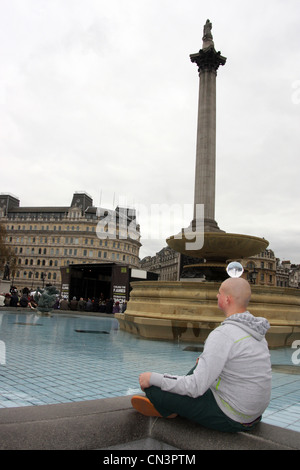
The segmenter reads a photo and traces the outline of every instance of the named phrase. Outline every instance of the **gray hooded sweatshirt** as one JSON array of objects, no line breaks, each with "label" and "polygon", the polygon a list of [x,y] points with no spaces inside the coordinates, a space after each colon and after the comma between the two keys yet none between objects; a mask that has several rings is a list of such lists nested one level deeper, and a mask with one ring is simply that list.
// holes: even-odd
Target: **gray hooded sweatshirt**
[{"label": "gray hooded sweatshirt", "polygon": [[210,388],[220,409],[230,418],[241,423],[250,423],[261,415],[269,404],[271,392],[271,366],[270,355],[265,335],[270,326],[267,320],[261,317],[254,317],[249,311],[243,313],[235,314],[229,317],[218,327],[210,333],[205,343],[203,353],[199,356],[197,365],[192,375],[182,376],[175,376],[167,374],[160,374],[153,372],[150,379],[150,385],[155,385],[166,391],[181,395],[185,395],[196,398],[202,395]]}]

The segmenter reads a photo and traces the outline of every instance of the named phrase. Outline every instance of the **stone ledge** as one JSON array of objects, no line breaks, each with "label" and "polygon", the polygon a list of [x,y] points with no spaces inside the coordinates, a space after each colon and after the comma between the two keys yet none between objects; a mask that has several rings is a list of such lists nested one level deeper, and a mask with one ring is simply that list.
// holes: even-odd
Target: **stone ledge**
[{"label": "stone ledge", "polygon": [[253,431],[245,433],[229,434],[208,430],[196,424],[181,418],[171,420],[156,418],[148,418],[141,415],[131,408],[130,396],[64,404],[0,409],[0,450],[87,450],[106,449],[112,445],[116,449],[118,444],[130,443],[142,439],[151,438],[165,443],[181,450],[283,450],[300,449],[299,433],[262,423]]}]

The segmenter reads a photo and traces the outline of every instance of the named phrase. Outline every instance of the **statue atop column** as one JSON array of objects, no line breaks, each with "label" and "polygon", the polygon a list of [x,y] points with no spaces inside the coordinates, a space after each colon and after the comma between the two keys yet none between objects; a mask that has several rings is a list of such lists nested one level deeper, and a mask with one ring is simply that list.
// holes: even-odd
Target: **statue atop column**
[{"label": "statue atop column", "polygon": [[10,270],[9,263],[8,261],[5,265],[4,270],[3,280],[10,280]]},{"label": "statue atop column", "polygon": [[198,68],[199,74],[203,71],[213,71],[216,73],[219,66],[224,65],[226,61],[225,57],[221,56],[221,53],[216,51],[214,45],[213,37],[211,32],[212,24],[208,18],[203,28],[203,42],[202,49],[200,49],[198,53],[190,55],[191,61],[197,64]]},{"label": "statue atop column", "polygon": [[214,47],[213,37],[211,32],[212,28],[212,24],[208,18],[203,28],[203,39],[202,37],[203,43],[203,49],[207,49],[207,48],[212,46]]}]

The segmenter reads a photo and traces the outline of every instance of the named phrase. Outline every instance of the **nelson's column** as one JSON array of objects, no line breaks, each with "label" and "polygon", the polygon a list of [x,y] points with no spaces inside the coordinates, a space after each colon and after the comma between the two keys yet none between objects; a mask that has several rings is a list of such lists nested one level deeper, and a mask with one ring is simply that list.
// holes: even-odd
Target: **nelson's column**
[{"label": "nelson's column", "polygon": [[204,204],[204,230],[208,232],[219,230],[218,226],[215,220],[215,185],[216,163],[216,77],[219,66],[225,64],[226,58],[222,56],[220,52],[216,52],[211,31],[212,27],[211,21],[207,20],[203,32],[203,45],[199,53],[190,55],[191,61],[197,64],[200,78],[199,83],[199,92],[198,115],[196,156],[195,181],[194,198],[194,221],[196,217],[196,208],[197,204]]}]

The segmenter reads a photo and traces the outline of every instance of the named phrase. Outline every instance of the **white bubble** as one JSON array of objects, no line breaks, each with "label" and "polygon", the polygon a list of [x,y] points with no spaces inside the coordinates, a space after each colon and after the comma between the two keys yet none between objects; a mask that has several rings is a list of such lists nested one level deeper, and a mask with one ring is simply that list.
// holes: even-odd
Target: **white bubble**
[{"label": "white bubble", "polygon": [[244,270],[242,265],[238,262],[232,262],[227,266],[226,270],[229,276],[233,278],[235,278],[240,277],[243,273]]}]

